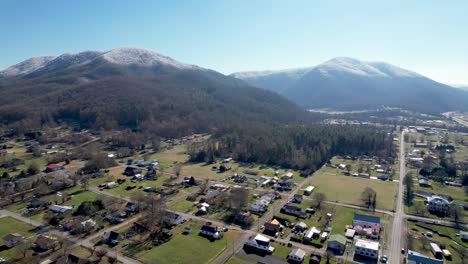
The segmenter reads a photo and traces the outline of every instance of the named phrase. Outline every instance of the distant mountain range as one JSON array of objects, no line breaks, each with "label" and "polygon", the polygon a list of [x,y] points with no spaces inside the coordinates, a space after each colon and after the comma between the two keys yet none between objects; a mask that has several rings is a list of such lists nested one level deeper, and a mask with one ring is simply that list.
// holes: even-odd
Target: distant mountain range
[{"label": "distant mountain range", "polygon": [[213,132],[229,125],[246,125],[250,123],[287,123],[308,120],[312,115],[280,95],[263,89],[253,87],[238,79],[204,68],[179,62],[171,58],[150,50],[135,48],[118,48],[106,52],[88,51],[72,54],[31,58],[0,72],[0,124],[6,124],[26,130],[40,127],[46,124],[65,121],[80,127],[102,128],[106,129],[121,128],[142,129],[162,135],[174,136],[197,132]]},{"label": "distant mountain range", "polygon": [[276,92],[285,96],[305,108],[318,109],[352,110],[375,109],[385,106],[396,107],[422,112],[437,113],[454,110],[468,110],[468,93],[434,81],[417,73],[383,62],[367,62],[345,57],[339,57],[314,67],[274,71],[240,72],[231,74],[231,76],[241,79],[252,85]]}]

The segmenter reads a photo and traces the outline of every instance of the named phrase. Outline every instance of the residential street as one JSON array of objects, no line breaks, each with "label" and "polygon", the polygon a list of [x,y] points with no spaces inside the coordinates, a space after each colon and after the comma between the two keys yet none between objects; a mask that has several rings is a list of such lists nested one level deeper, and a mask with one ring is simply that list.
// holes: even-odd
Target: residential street
[{"label": "residential street", "polygon": [[405,162],[404,135],[404,130],[400,137],[400,149],[399,153],[400,169],[400,179],[397,193],[396,208],[395,212],[393,216],[392,225],[392,231],[389,238],[390,240],[388,254],[390,264],[396,264],[401,263],[401,259],[402,255],[400,251],[403,244],[402,241],[405,240],[405,235],[406,227],[404,222],[405,220],[404,216],[403,195],[404,190],[403,185],[403,179],[406,173]]}]

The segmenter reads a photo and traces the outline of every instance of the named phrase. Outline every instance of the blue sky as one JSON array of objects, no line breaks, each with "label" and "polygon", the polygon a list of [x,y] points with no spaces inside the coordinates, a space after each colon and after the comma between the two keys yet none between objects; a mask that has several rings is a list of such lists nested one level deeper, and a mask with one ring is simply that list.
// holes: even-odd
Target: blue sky
[{"label": "blue sky", "polygon": [[346,56],[364,60],[385,61],[421,73],[441,82],[468,84],[468,1],[461,0],[441,1],[437,0],[389,1],[330,0],[324,1],[226,0],[172,1],[126,1],[114,0],[104,1],[0,0],[0,69],[33,56],[50,55],[87,50],[106,50],[123,46],[134,46],[152,49],[181,61],[198,65],[225,73],[246,70],[280,69],[315,65],[334,57]]}]

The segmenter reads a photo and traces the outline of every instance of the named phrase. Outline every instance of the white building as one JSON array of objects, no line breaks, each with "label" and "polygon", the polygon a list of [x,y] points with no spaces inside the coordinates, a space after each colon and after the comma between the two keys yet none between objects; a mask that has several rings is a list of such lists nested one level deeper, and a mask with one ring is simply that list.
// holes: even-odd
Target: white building
[{"label": "white building", "polygon": [[433,195],[435,196],[428,197],[427,200],[427,206],[429,211],[432,212],[447,214],[449,214],[448,213],[450,202],[444,198],[437,196]]},{"label": "white building", "polygon": [[291,260],[297,262],[303,262],[305,257],[306,253],[304,250],[297,248],[291,251],[288,256],[288,260]]},{"label": "white building", "polygon": [[375,241],[373,241],[362,239],[357,239],[355,245],[355,255],[357,255],[374,259],[378,259],[379,255],[379,243]]},{"label": "white building", "polygon": [[265,251],[269,253],[273,253],[275,249],[275,248],[270,245],[270,239],[267,237],[260,234],[258,234],[254,237],[249,239],[245,244],[245,245],[253,247],[260,250]]},{"label": "white building", "polygon": [[304,189],[304,195],[310,195],[313,191],[315,188],[314,186],[308,186],[308,187]]}]

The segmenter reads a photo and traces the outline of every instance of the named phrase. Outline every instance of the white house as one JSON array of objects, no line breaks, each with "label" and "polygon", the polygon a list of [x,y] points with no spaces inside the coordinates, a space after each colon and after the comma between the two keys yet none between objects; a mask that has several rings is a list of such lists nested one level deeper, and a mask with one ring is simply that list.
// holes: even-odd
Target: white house
[{"label": "white house", "polygon": [[308,187],[304,189],[304,195],[310,195],[313,191],[315,188],[314,186],[308,186]]},{"label": "white house", "polygon": [[311,227],[304,236],[303,239],[306,242],[308,242],[315,238],[319,236],[320,232],[321,232],[320,229],[319,229],[315,227]]},{"label": "white house", "polygon": [[72,210],[74,208],[70,206],[53,205],[51,205],[48,209],[54,213],[60,214],[64,214]]},{"label": "white house", "polygon": [[306,254],[307,253],[303,250],[298,248],[294,248],[288,255],[288,260],[291,260],[297,262],[303,262],[304,258]]},{"label": "white house", "polygon": [[373,259],[378,259],[379,255],[379,243],[375,241],[368,240],[362,239],[357,239],[355,245],[355,255],[366,257]]},{"label": "white house", "polygon": [[467,241],[468,239],[468,232],[464,231],[460,231],[460,237],[463,241]]},{"label": "white house", "polygon": [[268,252],[269,253],[273,253],[275,249],[275,248],[271,246],[269,238],[264,236],[260,234],[258,234],[254,237],[251,237],[245,244],[245,245],[256,248],[256,249]]},{"label": "white house", "polygon": [[439,213],[448,214],[448,213],[450,202],[446,199],[439,196],[433,195],[435,196],[427,197],[427,207],[430,212],[434,212]]}]

